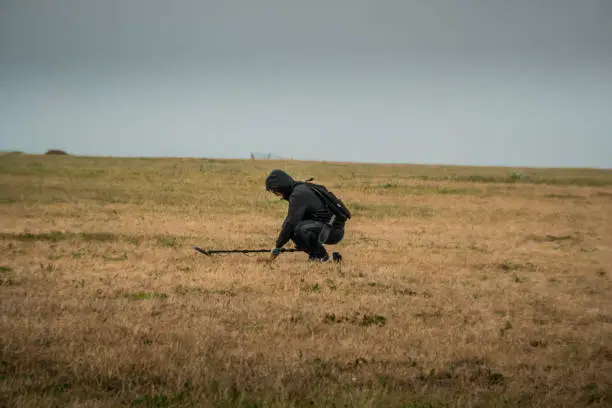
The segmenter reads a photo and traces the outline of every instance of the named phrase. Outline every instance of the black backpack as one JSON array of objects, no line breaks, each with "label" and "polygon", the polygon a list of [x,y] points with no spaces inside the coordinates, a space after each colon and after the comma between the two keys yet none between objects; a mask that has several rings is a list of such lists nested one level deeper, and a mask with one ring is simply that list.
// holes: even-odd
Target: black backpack
[{"label": "black backpack", "polygon": [[339,219],[343,221],[346,221],[351,218],[351,213],[341,199],[322,185],[311,183],[312,179],[313,178],[306,180],[305,184],[320,197],[334,215]]}]

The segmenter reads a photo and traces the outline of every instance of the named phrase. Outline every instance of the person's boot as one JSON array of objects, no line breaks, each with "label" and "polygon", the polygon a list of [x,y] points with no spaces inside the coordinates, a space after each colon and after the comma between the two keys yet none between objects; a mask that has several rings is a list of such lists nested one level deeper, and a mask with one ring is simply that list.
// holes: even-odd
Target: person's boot
[{"label": "person's boot", "polygon": [[308,259],[309,261],[316,262],[329,262],[330,258],[329,255],[324,247],[321,247],[315,254],[311,254]]}]

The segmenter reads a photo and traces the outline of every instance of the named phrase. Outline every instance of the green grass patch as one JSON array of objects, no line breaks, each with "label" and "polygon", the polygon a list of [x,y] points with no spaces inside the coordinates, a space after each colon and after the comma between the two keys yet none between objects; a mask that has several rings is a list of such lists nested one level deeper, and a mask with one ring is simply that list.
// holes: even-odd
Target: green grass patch
[{"label": "green grass patch", "polygon": [[457,175],[444,176],[438,175],[420,175],[411,177],[414,179],[429,181],[451,181],[481,183],[504,183],[508,184],[520,182],[521,183],[550,185],[561,186],[568,186],[572,185],[577,186],[597,187],[612,186],[612,177],[598,178],[580,177],[546,177],[534,175],[529,175],[517,172],[513,172],[506,175],[489,175],[485,174]]},{"label": "green grass patch", "polygon": [[11,267],[6,265],[2,265],[1,267],[0,265],[0,286],[8,286],[16,284],[14,273],[14,269]]},{"label": "green grass patch", "polygon": [[408,185],[389,183],[387,183],[368,188],[368,190],[392,192],[400,194],[411,195],[477,195],[482,193],[482,190],[474,187],[454,187],[442,186],[420,185]]},{"label": "green grass patch", "polygon": [[4,196],[0,195],[0,205],[5,204],[13,204],[18,202],[20,201],[15,198],[10,196]]},{"label": "green grass patch", "polygon": [[11,233],[0,233],[0,239],[9,240],[26,241],[24,242],[33,241],[38,241],[59,242],[67,239],[71,234],[66,233],[58,231],[51,231],[53,232],[35,233],[19,233],[15,234]]},{"label": "green grass patch", "polygon": [[132,293],[129,293],[125,295],[125,297],[131,300],[137,300],[158,299],[167,299],[168,297],[169,296],[165,293],[151,292],[136,292]]},{"label": "green grass patch", "polygon": [[45,241],[54,243],[74,239],[81,239],[85,241],[108,242],[113,242],[119,240],[123,236],[109,233],[78,233],[55,231],[49,231],[51,232],[31,233],[0,233],[0,239],[7,240],[13,240],[25,242],[34,241]]},{"label": "green grass patch", "polygon": [[182,391],[171,395],[159,394],[142,396],[137,398],[133,400],[131,405],[134,407],[149,408],[167,408],[174,407],[183,406],[182,404],[186,402],[187,398],[187,393],[184,391]]},{"label": "green grass patch", "polygon": [[567,193],[565,194],[548,194],[544,196],[548,198],[563,199],[575,199],[582,200],[586,198],[584,197],[575,195]]},{"label": "green grass patch", "polygon": [[157,236],[156,239],[157,245],[165,247],[174,248],[176,248],[182,245],[182,240],[175,236],[166,235],[162,236]]},{"label": "green grass patch", "polygon": [[124,236],[115,234],[102,232],[95,232],[93,233],[78,233],[78,237],[84,241],[107,242],[111,242],[119,240]]},{"label": "green grass patch", "polygon": [[517,263],[507,260],[494,265],[499,269],[505,272],[520,270],[535,271],[536,267],[533,263],[528,262],[524,264],[520,263]]},{"label": "green grass patch", "polygon": [[312,292],[317,293],[315,292],[320,292],[322,289],[321,285],[317,283],[313,283],[315,284],[306,284],[302,285],[302,290],[306,292]]},{"label": "green grass patch", "polygon": [[433,320],[437,320],[441,318],[442,316],[442,311],[438,309],[438,310],[433,311],[431,312],[427,311],[423,311],[415,313],[414,316],[420,318],[425,322]]},{"label": "green grass patch", "polygon": [[121,253],[123,254],[115,255],[103,255],[103,259],[107,261],[124,261],[128,259],[128,257],[126,253]]},{"label": "green grass patch", "polygon": [[566,241],[570,241],[575,239],[576,238],[569,235],[555,235],[547,234],[547,235],[540,237],[533,237],[534,240],[542,242],[549,242]]},{"label": "green grass patch", "polygon": [[434,216],[434,211],[432,208],[424,206],[406,206],[395,204],[352,203],[350,206],[350,210],[358,217],[367,217],[375,219],[396,218],[406,217],[417,218],[428,218]]},{"label": "green grass patch", "polygon": [[[111,233],[105,232],[74,232],[50,231],[49,232],[29,233],[8,233],[4,232],[0,233],[0,240],[28,242],[35,242],[35,241],[56,243],[64,241],[75,240],[80,240],[86,242],[125,242],[134,245],[138,245],[148,239],[153,239],[157,246],[176,248],[182,245],[186,238],[182,236],[161,235],[151,236],[143,236]],[[78,257],[83,255],[76,255],[73,252],[73,257]]]},{"label": "green grass patch", "polygon": [[334,313],[326,313],[323,319],[324,323],[332,324],[333,323],[348,323],[357,325],[362,326],[370,326],[374,325],[379,326],[383,326],[387,324],[387,319],[384,315],[372,314],[364,313],[363,315],[358,312],[354,312],[354,314],[350,315],[337,315]]},{"label": "green grass patch", "polygon": [[593,195],[600,197],[612,197],[612,192],[597,192]]},{"label": "green grass patch", "polygon": [[86,253],[85,251],[80,250],[78,251],[73,251],[71,255],[72,259],[79,259],[83,257]]}]

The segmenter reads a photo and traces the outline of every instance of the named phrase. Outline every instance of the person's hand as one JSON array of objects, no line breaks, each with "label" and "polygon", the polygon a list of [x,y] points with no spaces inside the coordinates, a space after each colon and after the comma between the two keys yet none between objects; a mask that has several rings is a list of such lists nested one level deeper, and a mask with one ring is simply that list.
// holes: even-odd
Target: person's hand
[{"label": "person's hand", "polygon": [[258,262],[270,263],[275,260],[278,255],[279,255],[281,251],[280,248],[275,248],[270,251],[270,257],[267,257],[259,259]]}]

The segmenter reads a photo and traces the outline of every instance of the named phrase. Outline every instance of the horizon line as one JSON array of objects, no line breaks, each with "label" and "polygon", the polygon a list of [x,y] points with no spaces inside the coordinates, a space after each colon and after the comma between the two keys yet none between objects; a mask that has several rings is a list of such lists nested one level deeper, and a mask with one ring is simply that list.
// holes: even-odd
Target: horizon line
[{"label": "horizon line", "polygon": [[[474,164],[438,163],[412,162],[387,162],[365,161],[331,160],[309,159],[302,159],[278,157],[271,159],[256,159],[249,157],[230,157],[180,156],[115,155],[79,154],[70,153],[63,149],[49,149],[44,153],[34,153],[17,150],[4,150],[0,149],[0,156],[9,154],[33,156],[63,156],[89,158],[132,159],[155,159],[162,160],[166,159],[175,160],[179,159],[196,160],[218,160],[241,161],[278,162],[286,162],[290,161],[308,163],[333,164],[346,164],[388,166],[413,166],[436,167],[458,167],[491,168],[535,169],[584,170],[595,170],[612,171],[612,167],[582,166],[551,166],[498,164],[496,165]],[[49,154],[48,152],[53,150],[66,152],[64,154]]]}]

